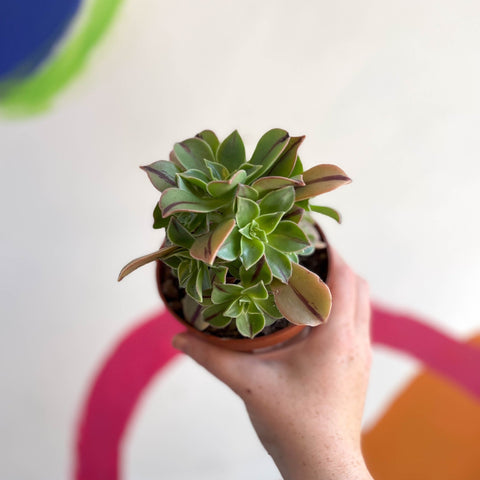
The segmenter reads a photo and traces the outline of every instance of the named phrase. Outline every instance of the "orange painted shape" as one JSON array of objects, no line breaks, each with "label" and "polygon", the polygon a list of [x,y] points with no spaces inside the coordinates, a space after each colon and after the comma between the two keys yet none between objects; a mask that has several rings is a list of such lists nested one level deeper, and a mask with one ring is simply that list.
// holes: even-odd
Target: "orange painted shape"
[{"label": "orange painted shape", "polygon": [[[416,377],[394,401],[380,420],[363,435],[362,446],[367,464],[375,480],[480,480],[480,403],[474,396],[445,379],[429,371],[425,371]],[[480,346],[480,335],[470,342]]]}]

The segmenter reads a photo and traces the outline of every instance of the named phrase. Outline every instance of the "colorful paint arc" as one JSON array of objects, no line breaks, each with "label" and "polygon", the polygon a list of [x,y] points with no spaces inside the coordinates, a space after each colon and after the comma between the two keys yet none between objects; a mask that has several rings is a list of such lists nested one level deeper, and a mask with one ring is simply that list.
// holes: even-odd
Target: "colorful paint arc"
[{"label": "colorful paint arc", "polygon": [[[75,480],[115,480],[119,479],[120,450],[125,429],[142,393],[154,377],[177,353],[170,344],[173,335],[183,329],[167,311],[148,318],[125,336],[114,349],[100,370],[92,386],[82,412],[76,439]],[[420,360],[453,388],[455,384],[478,405],[480,394],[477,371],[480,364],[480,349],[473,345],[463,344],[422,323],[413,317],[393,312],[385,308],[373,307],[373,342],[386,345],[409,354]],[[375,452],[369,449],[369,463],[375,463]],[[376,438],[371,434],[367,439]],[[378,479],[394,478],[386,476]]]}]

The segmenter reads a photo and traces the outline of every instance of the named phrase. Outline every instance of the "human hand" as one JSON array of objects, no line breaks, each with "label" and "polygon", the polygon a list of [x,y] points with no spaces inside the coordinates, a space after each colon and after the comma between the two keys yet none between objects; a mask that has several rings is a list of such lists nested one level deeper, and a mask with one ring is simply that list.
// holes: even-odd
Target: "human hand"
[{"label": "human hand", "polygon": [[194,359],[227,385],[243,399],[253,425],[262,443],[275,462],[285,480],[354,479],[371,479],[361,454],[360,443],[361,422],[371,361],[369,326],[370,322],[370,304],[367,284],[352,271],[334,251],[332,263],[330,286],[333,299],[332,311],[327,323],[311,330],[308,336],[290,345],[265,353],[250,354],[230,351],[207,343],[188,333],[181,333],[174,338],[173,345]]}]

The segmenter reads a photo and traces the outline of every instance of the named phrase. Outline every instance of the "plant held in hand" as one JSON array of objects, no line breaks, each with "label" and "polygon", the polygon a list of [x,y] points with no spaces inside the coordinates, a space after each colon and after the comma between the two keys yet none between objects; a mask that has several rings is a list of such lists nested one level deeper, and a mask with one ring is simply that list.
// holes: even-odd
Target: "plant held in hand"
[{"label": "plant held in hand", "polygon": [[293,324],[316,326],[327,320],[331,306],[330,289],[318,276],[301,265],[301,259],[324,247],[310,213],[319,212],[340,221],[339,214],[331,208],[311,205],[309,199],[350,182],[345,172],[335,165],[322,164],[305,171],[296,152],[305,137],[291,137],[283,129],[272,129],[261,137],[251,158],[247,161],[243,141],[236,130],[221,143],[212,131],[206,130],[192,138],[176,143],[168,161],[161,160],[141,168],[146,172],[155,188],[162,193],[154,212],[154,228],[166,228],[166,238],[163,246],[157,251],[134,260],[122,269],[119,280],[137,268],[152,261],[160,260],[169,267],[186,293],[183,302],[183,317],[198,329],[236,329],[242,336],[252,338],[283,317]]}]

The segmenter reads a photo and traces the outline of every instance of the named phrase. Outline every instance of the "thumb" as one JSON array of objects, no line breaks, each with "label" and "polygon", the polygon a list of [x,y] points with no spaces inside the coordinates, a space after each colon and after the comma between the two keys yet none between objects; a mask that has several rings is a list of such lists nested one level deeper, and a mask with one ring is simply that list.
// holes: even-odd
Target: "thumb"
[{"label": "thumb", "polygon": [[232,351],[226,349],[206,342],[187,332],[183,332],[175,336],[172,341],[173,347],[181,351],[190,357],[237,393],[242,390],[241,385],[245,379],[245,375],[250,370],[246,367],[251,355],[247,353]]}]

